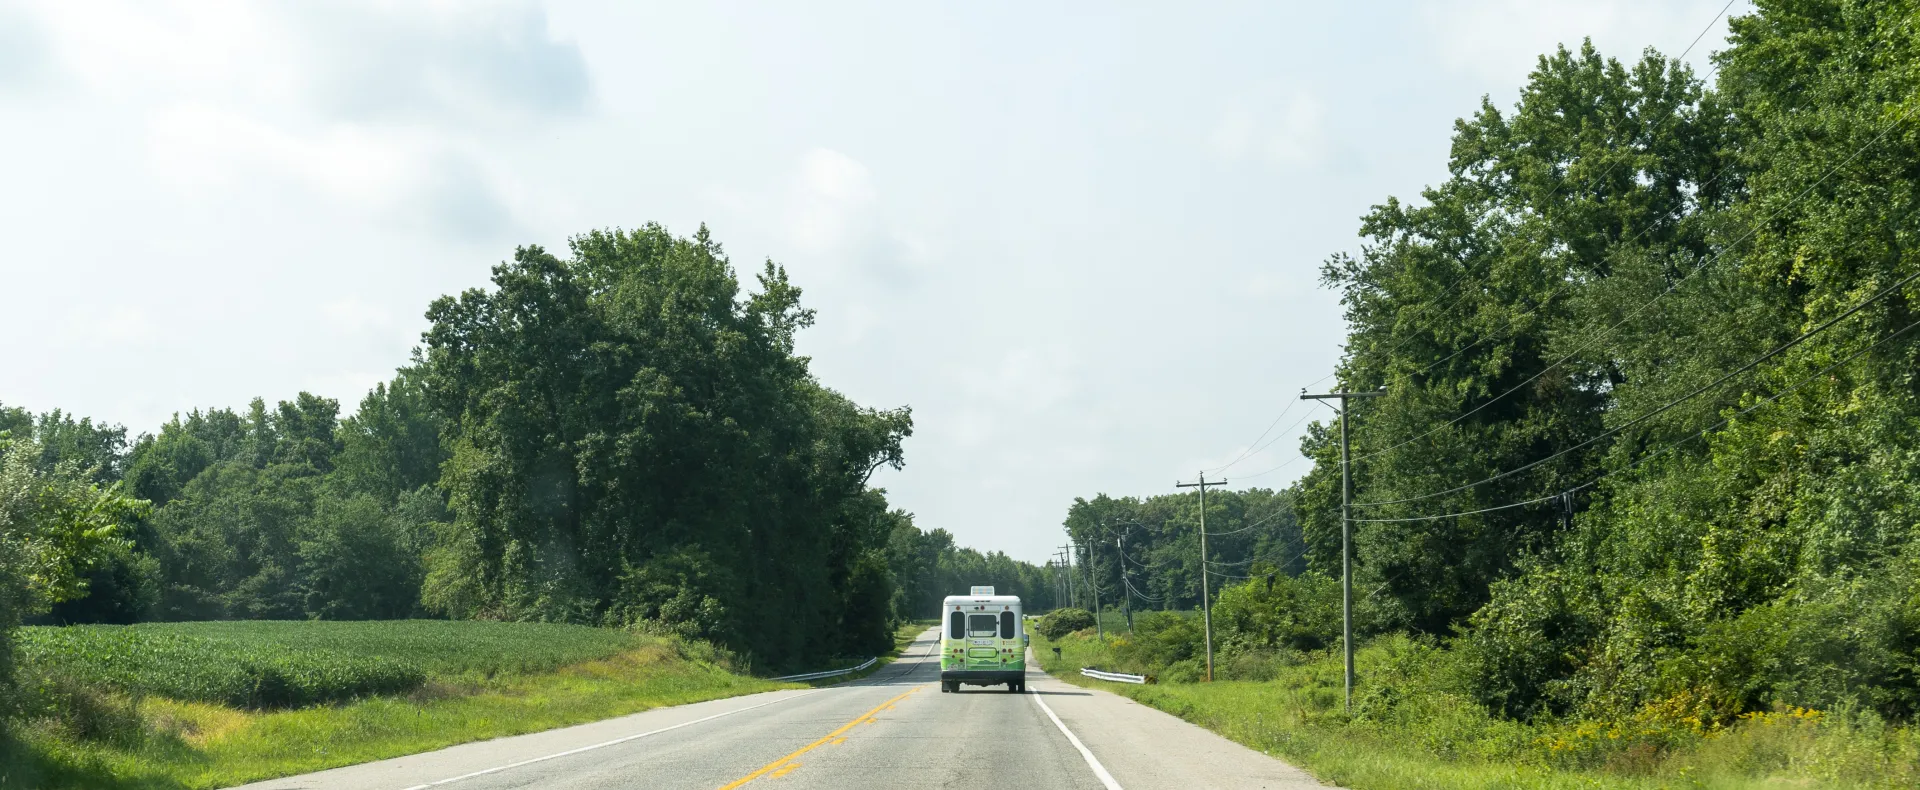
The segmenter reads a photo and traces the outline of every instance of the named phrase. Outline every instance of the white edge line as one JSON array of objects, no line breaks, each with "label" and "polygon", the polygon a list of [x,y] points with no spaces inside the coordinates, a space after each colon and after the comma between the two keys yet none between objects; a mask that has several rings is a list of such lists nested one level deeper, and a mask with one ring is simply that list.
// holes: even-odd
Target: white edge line
[{"label": "white edge line", "polygon": [[1118,783],[1090,751],[1070,730],[1042,699],[1039,694],[1029,694],[1032,698],[1078,751],[1107,790],[1123,790]]},{"label": "white edge line", "polygon": [[616,745],[727,716],[822,692],[827,689],[815,689],[790,696],[728,711],[650,731],[526,760],[410,787],[405,790],[422,790],[495,773],[519,767]]}]

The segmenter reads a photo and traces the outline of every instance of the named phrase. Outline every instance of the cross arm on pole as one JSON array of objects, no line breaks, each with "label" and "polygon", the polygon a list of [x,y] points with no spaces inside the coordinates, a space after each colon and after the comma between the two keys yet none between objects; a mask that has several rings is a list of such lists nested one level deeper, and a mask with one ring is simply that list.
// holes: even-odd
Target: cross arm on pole
[{"label": "cross arm on pole", "polygon": [[1320,400],[1374,397],[1386,395],[1386,390],[1375,390],[1373,391],[1349,392],[1336,392],[1317,394],[1302,393],[1300,397],[1303,400]]}]

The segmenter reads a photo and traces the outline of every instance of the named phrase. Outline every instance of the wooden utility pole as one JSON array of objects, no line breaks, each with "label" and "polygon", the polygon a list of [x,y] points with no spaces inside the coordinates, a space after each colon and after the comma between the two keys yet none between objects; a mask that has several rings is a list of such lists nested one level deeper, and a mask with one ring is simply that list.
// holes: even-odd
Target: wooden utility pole
[{"label": "wooden utility pole", "polygon": [[1351,714],[1351,697],[1355,680],[1352,611],[1350,510],[1351,506],[1351,473],[1349,459],[1349,398],[1377,397],[1386,393],[1383,389],[1369,392],[1336,392],[1316,395],[1300,394],[1303,400],[1339,400],[1341,464],[1342,476],[1341,536],[1342,540],[1341,575],[1343,610],[1343,635],[1345,704],[1347,712]]},{"label": "wooden utility pole", "polygon": [[1206,681],[1210,683],[1213,679],[1213,653],[1210,611],[1210,598],[1207,567],[1208,561],[1206,528],[1205,524],[1206,502],[1206,491],[1208,487],[1217,487],[1226,484],[1226,480],[1208,481],[1201,471],[1197,483],[1175,483],[1178,488],[1197,487],[1199,490],[1200,515],[1199,520],[1203,616],[1205,635],[1206,663]]},{"label": "wooden utility pole", "polygon": [[1123,584],[1123,609],[1128,627],[1129,635],[1133,630],[1133,619],[1131,615],[1130,602],[1132,596],[1130,580],[1127,578],[1128,570],[1124,553],[1123,538],[1116,536],[1116,550],[1120,564],[1119,570]]},{"label": "wooden utility pole", "polygon": [[1060,547],[1063,565],[1063,573],[1067,595],[1067,607],[1073,607],[1077,605],[1076,585],[1074,584],[1072,558],[1069,546],[1064,545]]},{"label": "wooden utility pole", "polygon": [[1104,644],[1104,628],[1099,600],[1099,587],[1097,575],[1097,566],[1094,561],[1095,556],[1094,544],[1087,544],[1088,554],[1083,570],[1086,574],[1091,593],[1093,604],[1093,612],[1096,623],[1097,637]]}]

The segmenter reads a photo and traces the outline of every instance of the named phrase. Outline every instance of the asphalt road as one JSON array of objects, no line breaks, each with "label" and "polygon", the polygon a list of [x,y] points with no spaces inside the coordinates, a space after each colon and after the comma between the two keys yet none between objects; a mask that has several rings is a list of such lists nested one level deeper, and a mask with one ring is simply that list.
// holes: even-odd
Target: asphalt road
[{"label": "asphalt road", "polygon": [[508,790],[584,790],[700,788],[790,790],[849,788],[1318,788],[1323,786],[1286,764],[1116,695],[1081,689],[1030,669],[1025,694],[1010,694],[1002,687],[966,687],[958,694],[939,693],[935,633],[930,629],[896,662],[863,681],[802,691],[780,691],[655,710],[587,725],[466,745],[424,754],[248,785],[248,790]]}]

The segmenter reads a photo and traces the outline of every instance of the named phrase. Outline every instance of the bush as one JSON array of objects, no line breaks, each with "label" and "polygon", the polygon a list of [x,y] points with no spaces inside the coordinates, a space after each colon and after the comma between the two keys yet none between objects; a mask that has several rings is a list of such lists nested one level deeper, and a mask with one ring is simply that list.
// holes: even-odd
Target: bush
[{"label": "bush", "polygon": [[[1149,673],[1160,673],[1161,669],[1189,659],[1196,659],[1202,662],[1201,675],[1204,675],[1204,637],[1202,619],[1195,614],[1161,611],[1136,614],[1134,629],[1124,644],[1116,648],[1116,656],[1125,666],[1134,667]],[[1175,675],[1170,669],[1167,673],[1169,680]]]},{"label": "bush", "polygon": [[1463,642],[1466,681],[1474,696],[1491,711],[1510,718],[1526,720],[1542,713],[1563,714],[1576,702],[1577,690],[1569,682],[1579,667],[1580,648],[1596,637],[1598,628],[1583,606],[1580,585],[1570,582],[1562,571],[1533,569],[1515,579],[1497,582],[1492,587],[1492,600],[1470,618]]},{"label": "bush", "polygon": [[1256,579],[1222,589],[1212,611],[1217,646],[1226,651],[1266,652],[1281,650],[1318,650],[1338,643],[1341,625],[1340,588],[1337,580],[1313,571],[1295,578],[1277,574],[1272,582]]},{"label": "bush", "polygon": [[1041,618],[1037,628],[1040,634],[1049,640],[1057,640],[1066,635],[1083,629],[1095,627],[1096,622],[1092,614],[1084,609],[1074,608],[1062,608],[1050,612]]}]

